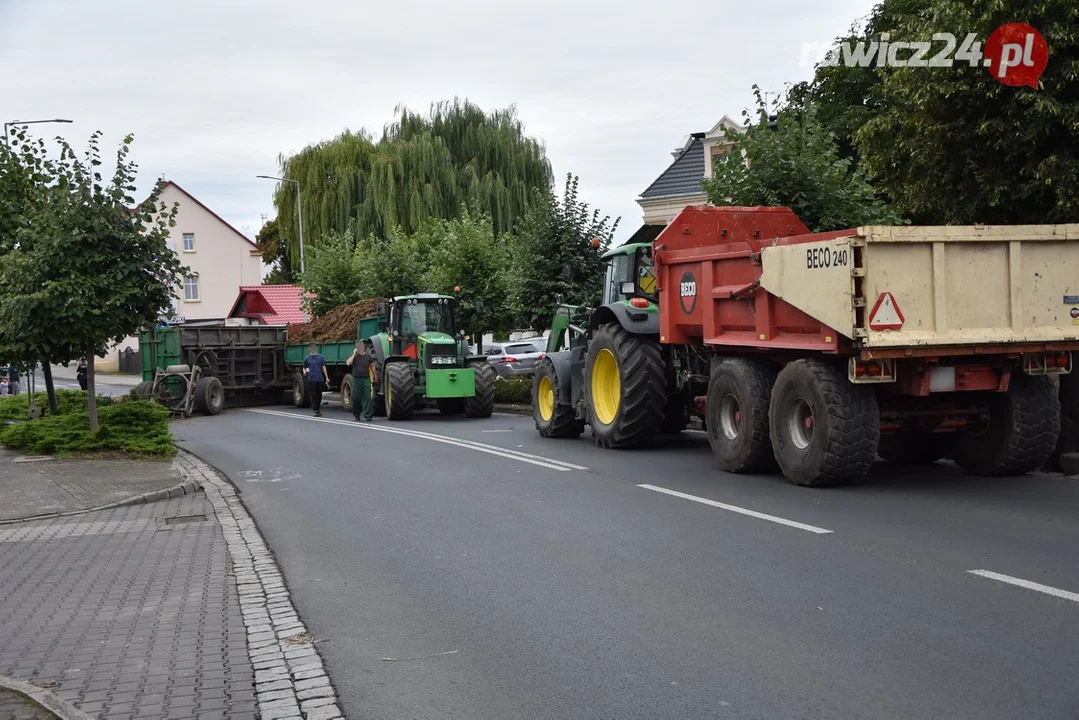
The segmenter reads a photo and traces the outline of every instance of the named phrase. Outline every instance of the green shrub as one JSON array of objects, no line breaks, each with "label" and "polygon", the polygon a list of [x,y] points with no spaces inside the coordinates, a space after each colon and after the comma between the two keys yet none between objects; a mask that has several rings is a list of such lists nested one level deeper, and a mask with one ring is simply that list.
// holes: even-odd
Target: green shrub
[{"label": "green shrub", "polygon": [[512,378],[498,379],[495,384],[495,403],[530,404],[533,381],[533,377],[516,377]]},{"label": "green shrub", "polygon": [[[87,393],[81,390],[57,389],[56,393],[58,408],[56,415],[61,415],[86,411],[87,403]],[[0,421],[11,420],[22,420],[27,418],[29,393],[24,392],[17,395],[0,399]],[[37,392],[33,394],[34,403],[48,412],[48,401],[46,392]],[[109,397],[98,395],[98,405],[104,405],[113,402]]]},{"label": "green shrub", "polygon": [[142,399],[118,398],[113,400],[103,399],[98,408],[99,428],[97,433],[90,432],[84,392],[80,411],[69,410],[60,414],[46,416],[37,420],[18,422],[0,429],[0,444],[34,454],[62,454],[103,451],[119,451],[134,457],[171,457],[176,452],[168,425],[169,411],[157,403]]}]

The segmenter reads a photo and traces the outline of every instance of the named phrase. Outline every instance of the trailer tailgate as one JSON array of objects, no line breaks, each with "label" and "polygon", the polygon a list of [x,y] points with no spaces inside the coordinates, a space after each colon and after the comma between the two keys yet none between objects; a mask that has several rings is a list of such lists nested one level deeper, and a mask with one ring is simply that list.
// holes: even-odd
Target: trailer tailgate
[{"label": "trailer tailgate", "polygon": [[1052,343],[1074,343],[1079,335],[1079,224],[996,226],[861,227],[844,237],[812,241],[810,236],[787,238],[761,250],[761,287],[866,348]]}]

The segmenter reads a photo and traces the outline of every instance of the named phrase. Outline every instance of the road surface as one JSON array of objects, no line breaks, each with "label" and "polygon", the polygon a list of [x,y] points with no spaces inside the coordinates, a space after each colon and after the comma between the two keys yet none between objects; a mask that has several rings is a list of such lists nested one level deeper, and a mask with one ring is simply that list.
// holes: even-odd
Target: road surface
[{"label": "road surface", "polygon": [[795,487],[779,476],[737,476],[716,471],[704,435],[687,432],[650,451],[610,451],[581,440],[544,440],[526,417],[498,416],[483,421],[425,415],[406,423],[357,423],[335,407],[316,420],[307,411],[273,406],[174,423],[179,442],[230,476],[281,563],[297,606],[317,638],[349,718],[619,718],[1070,718],[1079,715],[1079,482],[1056,476],[990,479],[968,477],[945,463],[917,473],[883,466],[858,487],[818,490]]}]

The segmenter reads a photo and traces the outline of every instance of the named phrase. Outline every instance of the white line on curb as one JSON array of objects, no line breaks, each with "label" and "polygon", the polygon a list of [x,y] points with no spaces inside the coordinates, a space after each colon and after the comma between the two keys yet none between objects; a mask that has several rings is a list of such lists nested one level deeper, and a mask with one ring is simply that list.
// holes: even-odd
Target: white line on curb
[{"label": "white line on curb", "polygon": [[968,573],[1005,583],[1021,587],[1074,602],[1079,602],[1079,593],[1070,592],[1022,579],[986,570],[970,570]]},{"label": "white line on curb", "polygon": [[586,471],[587,467],[545,457],[499,447],[478,442],[414,430],[388,427],[382,424],[360,423],[323,417],[319,418],[295,413],[261,409],[248,409],[247,412],[266,414],[295,419],[336,424],[366,430],[371,430],[414,437],[452,445],[497,456],[564,472],[573,470]]},{"label": "white line on curb", "polygon": [[747,509],[668,489],[647,484],[638,484],[637,487],[673,496],[710,506],[772,522],[817,534],[831,534],[833,531],[797,522]]}]

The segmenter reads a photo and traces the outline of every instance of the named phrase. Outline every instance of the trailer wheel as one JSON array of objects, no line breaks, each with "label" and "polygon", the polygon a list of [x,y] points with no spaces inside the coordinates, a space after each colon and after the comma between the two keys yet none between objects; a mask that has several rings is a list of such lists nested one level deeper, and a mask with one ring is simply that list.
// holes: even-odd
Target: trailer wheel
[{"label": "trailer wheel", "polygon": [[769,405],[777,374],[775,367],[768,363],[752,359],[731,358],[723,361],[715,369],[709,382],[706,406],[708,436],[715,458],[723,470],[736,473],[749,473],[774,470],[776,463],[769,435]]},{"label": "trailer wheel", "polygon": [[136,385],[134,389],[135,394],[142,397],[151,397],[153,386],[153,381],[144,381]]},{"label": "trailer wheel", "polygon": [[667,376],[660,346],[653,340],[630,333],[619,325],[611,323],[597,327],[589,343],[584,381],[590,423],[596,443],[601,447],[616,448],[636,446],[650,442],[661,429],[667,404]]},{"label": "trailer wheel", "polygon": [[413,415],[415,408],[415,380],[412,368],[408,362],[395,362],[385,366],[386,397],[387,417],[391,420],[399,420],[410,419]]},{"label": "trailer wheel", "polygon": [[770,437],[775,457],[782,471],[794,484],[815,487],[845,485],[866,474],[875,462],[879,439],[879,410],[875,393],[872,389],[850,383],[843,372],[818,360],[802,359],[790,363],[780,371],[773,389],[769,409]]},{"label": "trailer wheel", "polygon": [[881,435],[878,447],[877,454],[884,460],[892,464],[903,466],[914,466],[931,465],[944,457],[947,453],[947,447],[946,438],[937,433],[910,431],[905,431],[888,435]]},{"label": "trailer wheel", "polygon": [[1045,376],[1036,377],[1017,372],[1012,375],[1007,393],[988,393],[989,425],[983,432],[961,432],[956,440],[953,458],[957,465],[970,474],[987,476],[1020,475],[1041,468],[1054,452],[1061,428],[1059,396]]},{"label": "trailer wheel", "polygon": [[310,401],[308,389],[308,385],[304,376],[301,372],[295,372],[293,379],[292,401],[295,407],[309,407]]},{"label": "trailer wheel", "polygon": [[354,399],[353,396],[353,379],[351,374],[346,374],[342,379],[340,385],[340,400],[342,409],[348,412],[352,412]]},{"label": "trailer wheel", "polygon": [[224,390],[221,381],[215,377],[205,377],[197,380],[194,391],[194,403],[200,413],[208,415],[218,415],[224,407]]},{"label": "trailer wheel", "polygon": [[583,431],[583,426],[578,420],[572,406],[558,404],[557,400],[560,390],[556,371],[552,361],[545,359],[537,362],[532,389],[533,415],[536,428],[541,436],[554,438],[579,437]]},{"label": "trailer wheel", "polygon": [[475,384],[475,394],[471,397],[465,398],[465,415],[470,418],[487,418],[491,416],[494,408],[495,372],[490,363],[485,362],[473,364]]}]

